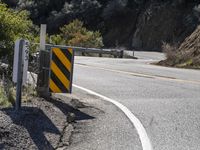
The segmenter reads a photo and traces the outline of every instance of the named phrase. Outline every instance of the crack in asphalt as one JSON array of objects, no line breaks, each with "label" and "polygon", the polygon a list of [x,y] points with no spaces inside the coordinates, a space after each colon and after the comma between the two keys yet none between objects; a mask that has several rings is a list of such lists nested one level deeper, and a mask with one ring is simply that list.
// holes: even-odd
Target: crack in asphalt
[{"label": "crack in asphalt", "polygon": [[67,118],[66,121],[62,131],[61,132],[60,138],[58,143],[55,149],[57,149],[55,150],[66,148],[64,147],[69,146],[69,143],[67,143],[63,140],[64,138],[64,136],[66,132],[66,130],[69,125],[68,120],[67,122]]}]

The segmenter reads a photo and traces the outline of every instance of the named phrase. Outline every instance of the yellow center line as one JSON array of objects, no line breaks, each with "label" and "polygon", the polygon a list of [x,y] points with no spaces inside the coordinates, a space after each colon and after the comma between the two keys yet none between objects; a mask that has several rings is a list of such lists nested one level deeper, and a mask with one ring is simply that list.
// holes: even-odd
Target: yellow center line
[{"label": "yellow center line", "polygon": [[94,68],[103,70],[112,72],[126,74],[135,76],[150,78],[158,79],[162,80],[173,81],[185,83],[189,83],[196,84],[200,85],[200,81],[196,80],[187,80],[174,78],[168,77],[164,77],[156,75],[152,75],[140,73],[130,72],[118,70],[111,69],[107,68],[92,66],[93,65],[88,65],[76,64],[76,65],[89,68]]}]

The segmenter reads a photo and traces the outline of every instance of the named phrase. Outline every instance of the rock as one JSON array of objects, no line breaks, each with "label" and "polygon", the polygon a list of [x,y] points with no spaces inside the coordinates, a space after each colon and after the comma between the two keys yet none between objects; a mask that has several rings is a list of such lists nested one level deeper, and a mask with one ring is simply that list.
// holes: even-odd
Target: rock
[{"label": "rock", "polygon": [[76,108],[82,108],[86,107],[82,102],[77,99],[72,99],[70,102],[73,107]]},{"label": "rock", "polygon": [[68,113],[67,118],[68,123],[71,123],[75,121],[76,115],[73,113]]}]

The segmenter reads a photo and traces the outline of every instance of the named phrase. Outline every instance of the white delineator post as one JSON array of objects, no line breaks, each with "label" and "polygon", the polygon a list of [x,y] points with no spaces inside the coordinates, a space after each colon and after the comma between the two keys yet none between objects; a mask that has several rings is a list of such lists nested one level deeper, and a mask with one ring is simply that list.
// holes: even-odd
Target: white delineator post
[{"label": "white delineator post", "polygon": [[47,27],[46,24],[41,24],[40,33],[40,50],[45,50],[46,38],[46,31]]}]

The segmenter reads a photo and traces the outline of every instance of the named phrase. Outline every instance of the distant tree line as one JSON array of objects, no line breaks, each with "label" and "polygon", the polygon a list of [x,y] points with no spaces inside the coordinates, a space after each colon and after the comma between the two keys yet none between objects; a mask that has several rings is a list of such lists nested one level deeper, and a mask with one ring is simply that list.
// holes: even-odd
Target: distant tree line
[{"label": "distant tree line", "polygon": [[[181,7],[187,5],[190,3],[197,3],[198,0],[145,0],[1,0],[6,3],[11,7],[17,10],[26,10],[30,13],[30,17],[34,24],[38,25],[45,22],[48,26],[48,32],[50,35],[59,33],[61,27],[67,24],[76,19],[78,19],[83,22],[84,26],[85,26],[90,30],[96,30],[100,31],[103,36],[103,39],[106,46],[116,45],[127,41],[127,40],[131,40],[131,35],[127,34],[133,34],[136,28],[137,19],[139,16],[149,4],[153,2],[164,3],[168,2],[169,3],[176,7]],[[129,28],[131,29],[125,33],[128,36],[120,37],[127,26],[134,26]],[[113,34],[114,31],[118,32],[117,34]]]},{"label": "distant tree line", "polygon": [[[6,4],[0,1],[0,58],[7,56],[11,64],[14,50],[14,43],[16,39],[23,38],[28,39],[32,43],[39,42],[39,27],[32,22],[33,18],[32,17],[36,17],[36,14],[43,11],[43,16],[45,20],[45,11],[42,6],[45,4],[45,1],[36,1],[36,4],[31,1],[25,1],[24,4],[21,0],[17,3],[11,0],[7,2],[12,8],[8,8]],[[85,28],[83,22],[77,20],[73,20],[68,24],[60,25],[56,34],[52,34],[50,37],[47,33],[47,43],[51,42],[55,44],[60,44],[76,46],[91,47],[103,47],[102,37],[99,31],[91,31]],[[34,51],[37,49],[35,47],[31,47],[31,50]],[[20,4],[19,8],[12,9],[14,6],[18,6]],[[24,7],[31,9],[20,9]],[[57,24],[52,22],[52,26],[53,25]],[[46,4],[48,4],[48,0],[46,0]],[[39,6],[36,5],[41,5]]]},{"label": "distant tree line", "polygon": [[29,11],[31,19],[32,19],[35,24],[47,23],[49,28],[48,28],[50,33],[54,33],[58,31],[60,27],[70,22],[75,19],[79,19],[79,20],[83,21],[86,26],[93,29],[99,29],[103,30],[104,26],[104,21],[108,20],[124,11],[129,11],[126,9],[132,9],[137,8],[137,7],[145,2],[145,0],[61,0],[57,1],[53,0],[2,0],[6,3],[11,7],[20,10],[25,10]]}]

